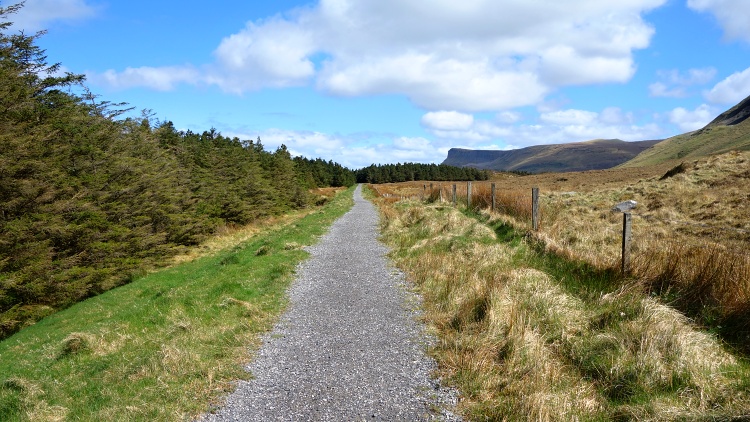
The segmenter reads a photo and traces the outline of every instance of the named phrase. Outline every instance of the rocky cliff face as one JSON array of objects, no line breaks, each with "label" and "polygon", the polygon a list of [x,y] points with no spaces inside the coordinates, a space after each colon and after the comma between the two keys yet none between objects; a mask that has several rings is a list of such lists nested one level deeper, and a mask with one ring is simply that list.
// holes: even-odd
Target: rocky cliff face
[{"label": "rocky cliff face", "polygon": [[716,117],[713,121],[709,123],[706,127],[721,126],[730,126],[739,124],[750,117],[750,96],[739,103],[730,109]]}]

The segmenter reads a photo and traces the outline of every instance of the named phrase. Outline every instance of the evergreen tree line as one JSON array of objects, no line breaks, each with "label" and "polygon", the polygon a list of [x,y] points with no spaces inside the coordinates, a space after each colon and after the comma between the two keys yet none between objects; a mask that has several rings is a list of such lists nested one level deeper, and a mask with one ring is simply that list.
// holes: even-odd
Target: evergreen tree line
[{"label": "evergreen tree line", "polygon": [[490,172],[467,167],[458,167],[440,164],[399,163],[400,164],[374,165],[358,170],[356,174],[356,181],[359,183],[371,183],[375,184],[426,180],[435,181],[469,181],[488,180],[490,177]]},{"label": "evergreen tree line", "polygon": [[[0,24],[0,339],[57,310],[130,281],[137,274],[211,235],[222,225],[245,224],[266,216],[303,208],[321,200],[310,192],[310,188],[353,185],[355,172],[330,161],[292,158],[285,145],[271,152],[264,149],[260,139],[249,141],[225,137],[213,129],[200,133],[178,131],[171,122],[157,122],[145,112],[140,118],[123,118],[129,110],[122,105],[101,101],[85,89],[83,76],[69,73],[60,76],[60,65],[48,65],[43,51],[35,43],[40,35],[9,34],[9,22]],[[20,7],[0,8],[0,23]]]}]

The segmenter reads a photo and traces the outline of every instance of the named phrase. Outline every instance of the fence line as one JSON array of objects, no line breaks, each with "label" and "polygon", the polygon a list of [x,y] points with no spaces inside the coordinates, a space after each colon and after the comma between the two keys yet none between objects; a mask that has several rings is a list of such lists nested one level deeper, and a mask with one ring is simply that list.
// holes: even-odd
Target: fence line
[{"label": "fence line", "polygon": [[[661,218],[651,215],[645,215],[640,213],[630,212],[631,215],[649,222],[659,221],[663,223],[690,226],[704,229],[745,234],[750,234],[750,230],[724,226],[717,226],[701,223]],[[538,230],[538,225],[541,221],[539,214],[541,210],[538,202],[540,199],[537,187],[532,189],[532,227]],[[496,211],[511,208],[500,203],[495,183],[491,183],[490,203],[486,204],[492,211]],[[476,190],[471,182],[467,182],[466,197],[466,203],[468,207],[471,207]],[[428,186],[425,182],[422,186],[424,192],[420,196],[424,199],[435,191],[435,187],[433,183],[429,183],[429,191],[427,190]],[[457,205],[457,202],[460,192],[456,183],[452,183],[452,202]],[[442,202],[445,197],[443,193],[444,186],[439,185],[437,189],[439,190],[437,199]],[[373,186],[378,195],[391,198],[396,197],[396,195],[385,193],[382,194],[377,188]],[[521,195],[511,195],[517,199],[521,199],[528,198],[527,194]],[[409,199],[416,199],[416,196],[399,196],[400,198]],[[535,189],[537,190],[536,198],[534,192]],[[507,198],[507,194],[504,194],[504,198]],[[537,224],[534,224],[535,219]]]},{"label": "fence line", "polygon": [[[626,276],[630,271],[631,262],[632,226],[632,217],[637,217],[649,222],[656,221],[672,224],[677,224],[702,228],[704,229],[725,231],[746,234],[750,234],[750,230],[709,225],[676,220],[658,218],[654,216],[628,212],[624,211],[621,236],[621,273]],[[534,187],[531,193],[531,226],[534,231],[538,231],[540,223],[539,188]],[[486,204],[494,212],[503,212],[507,214],[518,214],[511,212],[514,206],[505,206],[498,203],[498,197],[495,183],[490,183],[490,203]],[[737,255],[747,255],[747,251],[740,251],[734,248],[730,249],[723,246],[689,245],[693,248],[709,249],[722,248],[725,252]],[[472,209],[472,182],[466,182],[466,202],[467,208]],[[458,194],[457,183],[452,183],[452,202],[454,206],[458,206]],[[438,201],[443,202],[443,186],[439,185]],[[528,193],[524,195],[511,195],[516,201],[520,198],[529,199]],[[423,191],[421,197],[424,200],[428,184],[423,184]],[[430,182],[430,198],[434,193],[434,185]],[[514,205],[518,207],[524,205],[517,201]],[[502,197],[507,200],[508,195]],[[481,205],[475,202],[477,206]],[[376,192],[380,193],[376,188]]]}]

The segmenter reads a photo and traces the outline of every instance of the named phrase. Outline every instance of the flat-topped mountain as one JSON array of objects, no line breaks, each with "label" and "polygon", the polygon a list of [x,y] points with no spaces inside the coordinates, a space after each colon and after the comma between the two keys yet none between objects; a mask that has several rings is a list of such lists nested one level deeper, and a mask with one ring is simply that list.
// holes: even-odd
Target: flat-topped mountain
[{"label": "flat-topped mountain", "polygon": [[523,171],[536,173],[543,172],[564,172],[594,170],[611,168],[626,162],[645,150],[657,144],[659,140],[632,142],[627,142],[617,139],[600,139],[591,141],[563,144],[541,145],[506,151],[492,150],[474,150],[454,148],[449,150],[448,155],[443,164],[464,167],[470,167],[498,171]]}]

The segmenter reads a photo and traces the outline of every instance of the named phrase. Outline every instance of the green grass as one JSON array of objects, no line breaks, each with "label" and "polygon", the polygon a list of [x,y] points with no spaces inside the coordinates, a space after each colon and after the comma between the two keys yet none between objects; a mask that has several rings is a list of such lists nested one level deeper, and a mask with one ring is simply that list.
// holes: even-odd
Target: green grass
[{"label": "green grass", "polygon": [[750,121],[747,120],[739,124],[731,126],[720,126],[708,127],[698,132],[678,135],[661,142],[618,167],[636,167],[654,165],[673,160],[692,160],[702,157],[720,154],[735,150],[750,150]]},{"label": "green grass", "polygon": [[334,221],[352,206],[350,188],[319,210],[284,226],[267,230],[244,243],[224,251],[145,276],[131,283],[80,303],[44,319],[0,343],[0,420],[183,420],[211,410],[232,387],[233,380],[250,378],[242,366],[251,358],[249,347],[257,342],[258,334],[268,330],[285,305],[285,292],[297,264],[308,255],[298,246],[312,244]]}]

